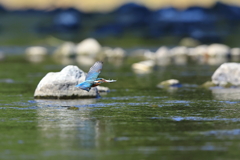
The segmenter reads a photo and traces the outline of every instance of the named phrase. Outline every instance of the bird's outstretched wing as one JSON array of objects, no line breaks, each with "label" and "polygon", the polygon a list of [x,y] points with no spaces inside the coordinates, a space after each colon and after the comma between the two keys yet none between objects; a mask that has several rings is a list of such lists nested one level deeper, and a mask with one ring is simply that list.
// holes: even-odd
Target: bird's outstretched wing
[{"label": "bird's outstretched wing", "polygon": [[87,75],[85,80],[88,81],[92,81],[96,80],[102,69],[103,63],[104,62],[98,61],[96,62],[95,63],[90,69]]}]

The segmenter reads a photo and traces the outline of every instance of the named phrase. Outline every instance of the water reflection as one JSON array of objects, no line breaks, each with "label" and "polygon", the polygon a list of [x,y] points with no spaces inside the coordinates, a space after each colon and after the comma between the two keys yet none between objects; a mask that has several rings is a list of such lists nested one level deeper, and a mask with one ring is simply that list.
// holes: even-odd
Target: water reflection
[{"label": "water reflection", "polygon": [[[50,146],[55,146],[56,144],[51,143],[51,139],[57,139],[59,146],[63,147],[74,146],[86,148],[95,148],[98,144],[96,140],[98,136],[99,132],[99,122],[91,117],[89,116],[92,110],[91,107],[83,107],[90,104],[96,103],[96,99],[85,99],[83,100],[37,100],[37,106],[41,108],[37,110],[38,122],[38,126],[40,130],[41,137],[49,139],[50,140],[43,145]],[[69,110],[67,106],[78,106],[79,110]]]},{"label": "water reflection", "polygon": [[240,89],[238,88],[213,88],[212,91],[212,93],[215,99],[222,100],[239,100],[240,94]]}]

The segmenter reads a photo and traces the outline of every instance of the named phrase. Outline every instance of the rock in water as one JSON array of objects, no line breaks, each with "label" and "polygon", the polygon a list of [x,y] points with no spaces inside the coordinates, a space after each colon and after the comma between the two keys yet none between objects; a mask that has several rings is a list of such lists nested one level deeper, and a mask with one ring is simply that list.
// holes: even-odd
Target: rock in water
[{"label": "rock in water", "polygon": [[157,86],[159,88],[163,88],[174,87],[178,88],[182,86],[180,82],[178,81],[180,80],[174,79],[170,79],[165,81],[160,82]]},{"label": "rock in water", "polygon": [[240,63],[224,63],[216,70],[212,76],[212,82],[217,85],[221,86],[225,86],[225,85],[230,83],[231,84],[235,86],[239,86],[240,84]]},{"label": "rock in water", "polygon": [[64,68],[59,72],[51,72],[46,75],[39,83],[36,89],[34,94],[34,98],[43,99],[66,99],[87,98],[94,98],[98,96],[97,88],[95,87],[94,87],[88,92],[76,87],[76,85],[84,81],[85,79],[85,73],[76,66],[69,65]]}]

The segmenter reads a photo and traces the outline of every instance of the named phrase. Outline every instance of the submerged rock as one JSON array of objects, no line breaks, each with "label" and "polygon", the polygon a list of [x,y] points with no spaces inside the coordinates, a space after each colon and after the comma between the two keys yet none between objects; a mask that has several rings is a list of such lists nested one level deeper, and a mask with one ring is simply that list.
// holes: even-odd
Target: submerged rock
[{"label": "submerged rock", "polygon": [[34,94],[34,98],[43,99],[65,99],[86,98],[94,98],[98,96],[97,88],[95,87],[94,87],[88,92],[76,87],[76,85],[84,81],[85,79],[85,73],[76,66],[69,65],[61,70],[60,72],[51,72],[46,75],[39,83],[36,89]]},{"label": "submerged rock", "polygon": [[212,76],[212,82],[215,84],[219,86],[229,86],[229,84],[232,84],[234,86],[240,86],[240,63],[224,63],[216,70]]}]

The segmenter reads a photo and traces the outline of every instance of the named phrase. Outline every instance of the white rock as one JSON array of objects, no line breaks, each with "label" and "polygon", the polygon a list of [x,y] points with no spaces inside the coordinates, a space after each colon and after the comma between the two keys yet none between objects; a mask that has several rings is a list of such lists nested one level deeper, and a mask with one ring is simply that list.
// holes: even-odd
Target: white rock
[{"label": "white rock", "polygon": [[153,52],[148,49],[137,49],[133,51],[131,51],[129,56],[135,58],[137,58],[143,60],[152,60],[156,59],[156,55],[155,52]]},{"label": "white rock", "polygon": [[142,58],[144,58],[144,53],[148,50],[144,49],[136,49],[132,51],[131,50],[130,55],[131,57]]},{"label": "white rock", "polygon": [[200,64],[203,64],[207,62],[207,50],[208,46],[206,45],[200,45],[194,48],[189,49],[189,56],[192,60],[196,61]]},{"label": "white rock", "polygon": [[179,85],[180,84],[179,80],[175,79],[168,79],[170,80],[163,81],[158,84],[157,87],[161,88],[164,87],[171,87],[175,85]]},{"label": "white rock", "polygon": [[195,47],[195,52],[196,54],[201,56],[205,56],[207,53],[208,46],[206,45],[198,45],[200,46]]},{"label": "white rock", "polygon": [[156,61],[157,65],[164,66],[169,65],[171,62],[171,53],[167,47],[161,47],[156,51],[155,55],[156,53],[155,57],[156,55]]},{"label": "white rock", "polygon": [[207,64],[210,65],[216,65],[214,66],[219,65],[225,63],[227,60],[227,58],[225,57],[208,57],[207,60]]},{"label": "white rock", "polygon": [[47,99],[51,98],[56,99],[72,99],[77,98],[92,97],[96,97],[98,96],[96,87],[94,87],[88,92],[76,87],[76,85],[84,81],[85,79],[85,73],[76,66],[69,65],[61,70],[60,72],[51,72],[49,73],[44,77],[42,79],[39,83],[35,91],[34,96],[36,98],[43,99]]},{"label": "white rock", "polygon": [[207,51],[207,52],[210,57],[226,57],[230,52],[230,48],[227,46],[223,44],[212,44],[208,46]]},{"label": "white rock", "polygon": [[48,51],[45,47],[37,46],[31,46],[33,47],[28,47],[25,51],[25,53],[27,57],[27,59],[31,62],[37,62],[35,63],[41,62],[43,61],[48,52]]},{"label": "white rock", "polygon": [[126,55],[126,53],[124,49],[118,47],[113,49],[109,47],[104,47],[102,51],[103,53],[104,51],[104,53],[107,58],[111,60],[112,59],[121,59],[125,57]]},{"label": "white rock", "polygon": [[207,63],[210,65],[218,65],[223,63],[227,61],[227,57],[230,53],[230,48],[228,46],[221,44],[212,44],[208,46],[207,53],[208,57],[207,58]]},{"label": "white rock", "polygon": [[232,85],[239,86],[240,84],[240,63],[224,63],[216,70],[212,76],[212,82],[217,85],[226,85],[227,83],[231,83]]},{"label": "white rock", "polygon": [[64,43],[57,48],[54,52],[54,56],[56,56],[56,58],[60,56],[67,57],[69,57],[75,55],[75,44],[72,42],[66,42]]},{"label": "white rock", "polygon": [[25,51],[28,56],[43,56],[47,55],[47,51],[48,52],[46,48],[45,47],[37,46],[32,46],[30,47],[29,47],[25,50],[27,51]]},{"label": "white rock", "polygon": [[96,54],[100,52],[102,47],[101,46],[97,40],[92,38],[88,38],[82,41],[78,44],[77,45],[75,49],[76,54],[80,55],[82,54],[95,56]]},{"label": "white rock", "polygon": [[151,72],[155,64],[154,61],[150,60],[146,60],[148,61],[143,61],[136,63],[132,64],[132,68],[135,73],[140,74],[146,74]]},{"label": "white rock", "polygon": [[240,57],[240,48],[232,48],[231,51],[231,57],[232,61],[239,61]]},{"label": "white rock", "polygon": [[126,51],[123,49],[118,47],[113,49],[109,47],[104,47],[102,51],[102,53],[103,51],[105,56],[103,56],[102,57],[103,60],[103,57],[105,57],[109,63],[111,63],[115,65],[115,66],[119,66],[123,63],[123,59],[124,59],[126,55]]},{"label": "white rock", "polygon": [[78,55],[76,58],[76,62],[81,66],[90,66],[95,63],[95,59],[87,55]]},{"label": "white rock", "polygon": [[172,48],[170,51],[173,58],[173,62],[178,65],[183,65],[187,63],[188,48],[184,46],[179,46]]}]

